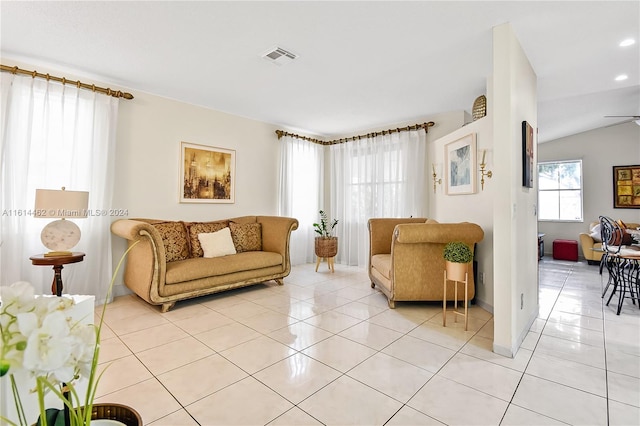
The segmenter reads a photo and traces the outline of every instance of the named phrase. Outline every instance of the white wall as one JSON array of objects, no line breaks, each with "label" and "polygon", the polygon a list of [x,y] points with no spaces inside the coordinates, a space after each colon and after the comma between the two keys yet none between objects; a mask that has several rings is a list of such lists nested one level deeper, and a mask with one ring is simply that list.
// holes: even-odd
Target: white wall
[{"label": "white wall", "polygon": [[[429,164],[429,192],[430,196],[429,209],[429,217],[433,218],[440,222],[470,222],[478,224],[485,231],[484,239],[477,245],[476,259],[478,263],[478,279],[476,283],[476,304],[493,313],[493,197],[495,196],[491,180],[485,178],[484,191],[481,187],[479,171],[476,175],[477,183],[477,190],[476,194],[460,195],[447,195],[445,191],[444,161],[445,145],[471,133],[476,133],[476,142],[479,164],[483,150],[487,149],[487,156],[488,170],[492,167],[493,138],[492,133],[491,110],[487,107],[487,116],[470,123],[434,141],[429,147],[430,164],[435,163],[438,177],[442,179],[442,183],[436,185],[435,194],[433,190],[432,168]],[[484,282],[479,281],[480,274],[484,274]]]},{"label": "white wall", "polygon": [[[242,215],[277,214],[277,197],[279,150],[279,142],[275,133],[276,126],[144,93],[135,93],[135,100],[121,102],[118,123],[115,188],[114,205],[128,209],[130,217],[147,217],[174,220],[212,220]],[[179,175],[180,141],[236,150],[236,175],[235,204],[203,204],[179,203],[180,179]]]},{"label": "white wall", "polygon": [[538,312],[537,221],[536,215],[537,189],[522,187],[522,148],[521,121],[526,120],[535,130],[537,126],[537,87],[536,76],[509,23],[493,28],[493,73],[491,83],[491,97],[494,157],[492,185],[495,194],[493,206],[494,240],[494,342],[493,347],[495,352],[507,356],[514,356]]},{"label": "white wall", "polygon": [[[601,128],[539,144],[538,162],[581,159],[583,168],[583,222],[539,222],[539,231],[545,233],[545,253],[551,256],[553,239],[566,239],[579,240],[578,233],[587,231],[590,222],[597,221],[599,216],[603,215],[629,222],[640,223],[640,209],[613,209],[613,166],[640,164],[640,126],[632,122],[604,128]],[[581,247],[578,254],[583,257]]]}]

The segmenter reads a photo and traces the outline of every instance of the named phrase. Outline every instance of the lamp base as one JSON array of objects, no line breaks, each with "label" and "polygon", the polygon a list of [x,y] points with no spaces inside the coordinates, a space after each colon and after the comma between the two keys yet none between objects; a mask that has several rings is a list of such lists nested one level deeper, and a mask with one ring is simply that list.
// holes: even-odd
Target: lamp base
[{"label": "lamp base", "polygon": [[71,251],[49,251],[51,252],[44,253],[43,256],[46,257],[54,257],[69,256],[73,255]]},{"label": "lamp base", "polygon": [[68,220],[60,219],[47,224],[41,232],[41,241],[46,248],[53,252],[67,252],[79,242],[81,235],[79,227],[73,222]]}]

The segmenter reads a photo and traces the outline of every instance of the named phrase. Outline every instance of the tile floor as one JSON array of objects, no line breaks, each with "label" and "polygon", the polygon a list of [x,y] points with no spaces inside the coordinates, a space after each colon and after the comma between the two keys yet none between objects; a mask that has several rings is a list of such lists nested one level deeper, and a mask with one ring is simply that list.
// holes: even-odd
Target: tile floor
[{"label": "tile floor", "polygon": [[311,264],[294,267],[284,286],[269,283],[180,303],[166,315],[132,295],[120,297],[107,307],[100,363],[110,364],[100,384],[97,401],[125,403],[138,409],[146,425],[438,425],[546,425],[551,424],[640,425],[640,310],[628,302],[617,317],[613,306],[605,307],[600,296],[602,281],[596,266],[544,259],[540,264],[540,313],[514,359],[508,359],[492,353],[493,315],[474,305],[470,310],[469,332],[449,319],[447,328],[443,328],[439,304],[398,303],[395,310],[388,309],[385,297],[371,287],[365,270],[337,265],[333,275],[322,266],[317,274]]}]

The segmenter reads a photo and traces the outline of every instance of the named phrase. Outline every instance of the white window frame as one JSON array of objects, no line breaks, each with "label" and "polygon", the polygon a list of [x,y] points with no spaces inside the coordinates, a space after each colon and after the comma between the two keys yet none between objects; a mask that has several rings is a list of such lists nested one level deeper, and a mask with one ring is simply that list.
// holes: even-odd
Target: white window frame
[{"label": "white window frame", "polygon": [[[562,219],[558,218],[554,219],[541,219],[538,215],[538,220],[541,222],[556,222],[560,223],[564,222],[573,223],[580,223],[584,222],[584,184],[583,173],[584,175],[582,160],[580,159],[575,159],[571,160],[566,160],[550,161],[538,162],[536,171],[538,174],[538,181],[539,183],[539,166],[548,164],[552,164],[556,165],[566,163],[580,163],[580,218],[574,220]],[[540,193],[548,191],[574,191],[577,189],[564,189],[560,188],[556,189],[541,189],[538,183],[538,211],[540,210]]]}]

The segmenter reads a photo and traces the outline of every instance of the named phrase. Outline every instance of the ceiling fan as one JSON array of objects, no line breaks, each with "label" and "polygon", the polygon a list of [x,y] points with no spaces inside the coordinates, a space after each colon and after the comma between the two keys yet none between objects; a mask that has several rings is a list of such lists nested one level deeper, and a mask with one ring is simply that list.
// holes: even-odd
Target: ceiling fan
[{"label": "ceiling fan", "polygon": [[628,118],[628,120],[622,121],[621,123],[617,123],[620,124],[630,122],[634,122],[638,125],[640,126],[640,115],[608,115],[603,117],[608,118]]}]

